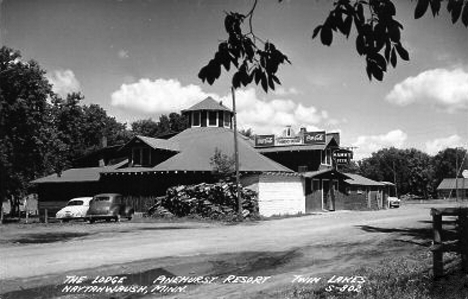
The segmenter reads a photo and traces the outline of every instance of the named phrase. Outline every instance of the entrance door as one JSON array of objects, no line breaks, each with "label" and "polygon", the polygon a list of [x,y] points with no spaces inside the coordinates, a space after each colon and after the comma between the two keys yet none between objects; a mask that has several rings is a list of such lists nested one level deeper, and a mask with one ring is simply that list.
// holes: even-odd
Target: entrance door
[{"label": "entrance door", "polygon": [[330,181],[326,179],[323,179],[322,182],[322,209],[325,210],[329,210],[330,198]]},{"label": "entrance door", "polygon": [[337,181],[335,180],[331,181],[326,179],[324,179],[322,185],[322,192],[323,196],[322,201],[323,202],[322,209],[332,211],[336,210],[335,209],[335,193],[336,191],[333,184],[337,185]]}]

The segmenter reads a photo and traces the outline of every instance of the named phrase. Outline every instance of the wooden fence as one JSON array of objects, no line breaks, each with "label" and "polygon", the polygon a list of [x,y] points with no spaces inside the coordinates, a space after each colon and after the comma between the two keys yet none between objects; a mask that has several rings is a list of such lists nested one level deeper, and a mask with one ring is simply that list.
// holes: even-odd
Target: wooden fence
[{"label": "wooden fence", "polygon": [[[462,269],[463,272],[468,274],[468,208],[431,208],[431,214],[433,218],[433,234],[434,240],[430,250],[433,252],[433,271],[435,279],[439,278],[444,275],[443,264],[443,252],[457,252],[461,255]],[[457,216],[458,236],[458,240],[454,241],[443,241],[442,216]]]}]

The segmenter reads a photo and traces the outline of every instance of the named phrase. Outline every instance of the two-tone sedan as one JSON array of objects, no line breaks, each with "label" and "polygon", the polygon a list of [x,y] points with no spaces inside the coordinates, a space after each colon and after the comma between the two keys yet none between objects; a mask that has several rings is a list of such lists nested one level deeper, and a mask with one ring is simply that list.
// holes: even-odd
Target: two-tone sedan
[{"label": "two-tone sedan", "polygon": [[89,209],[90,203],[93,197],[80,197],[78,198],[74,198],[70,200],[65,207],[60,210],[56,213],[56,218],[63,222],[66,222],[70,220],[77,219],[84,219]]}]

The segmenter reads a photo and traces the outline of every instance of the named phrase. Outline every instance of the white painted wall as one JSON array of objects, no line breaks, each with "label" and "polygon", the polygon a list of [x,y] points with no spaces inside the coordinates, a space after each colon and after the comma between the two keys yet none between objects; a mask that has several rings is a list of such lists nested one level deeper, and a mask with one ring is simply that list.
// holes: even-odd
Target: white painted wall
[{"label": "white painted wall", "polygon": [[258,184],[259,204],[259,212],[261,216],[283,215],[290,214],[305,213],[305,199],[303,182],[301,177],[274,175],[260,175]]}]

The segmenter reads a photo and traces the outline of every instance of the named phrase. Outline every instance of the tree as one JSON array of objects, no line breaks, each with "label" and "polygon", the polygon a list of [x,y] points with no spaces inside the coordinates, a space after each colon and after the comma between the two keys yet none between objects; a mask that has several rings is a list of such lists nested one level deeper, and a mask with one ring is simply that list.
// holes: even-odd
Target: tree
[{"label": "tree", "polygon": [[83,134],[82,145],[85,150],[84,154],[94,151],[102,146],[103,139],[105,139],[106,143],[114,145],[122,144],[130,139],[130,135],[126,128],[126,124],[120,123],[113,117],[109,116],[105,110],[97,104],[83,105],[83,116],[82,129]]},{"label": "tree", "polygon": [[[460,148],[447,148],[443,150],[438,152],[433,158],[431,162],[434,170],[433,187],[434,191],[440,183],[444,178],[456,178],[456,165],[457,163],[460,169],[468,169],[468,158],[463,159],[467,154],[467,150]],[[461,177],[460,171],[457,177]],[[458,163],[456,162],[458,157]]]},{"label": "tree", "polygon": [[[403,25],[395,19],[397,12],[393,0],[338,0],[333,2],[333,7],[325,21],[313,30],[312,39],[319,37],[322,44],[328,46],[332,45],[334,33],[341,34],[349,38],[354,24],[356,32],[355,44],[357,53],[365,58],[366,72],[371,81],[373,77],[381,82],[389,66],[396,67],[398,56],[404,60],[409,60],[409,54],[400,41]],[[236,70],[232,78],[232,87],[237,88],[254,82],[261,85],[265,92],[275,88],[275,84],[281,84],[276,74],[280,65],[290,61],[272,42],[259,38],[253,31],[253,18],[258,0],[254,0],[252,8],[247,14],[232,12],[227,13],[224,22],[228,38],[220,43],[213,59],[199,71],[198,76],[203,82],[207,81],[211,86],[220,76],[222,67],[228,72],[232,65]],[[453,24],[460,20],[468,28],[468,0],[446,0],[446,9],[450,13]],[[443,0],[417,0],[414,15],[416,19],[420,18],[430,9],[434,17],[439,14]],[[243,30],[242,25],[248,28]]]},{"label": "tree", "polygon": [[250,128],[246,129],[242,129],[238,132],[241,134],[246,137],[250,139],[254,139],[254,134],[252,129]]},{"label": "tree", "polygon": [[45,76],[45,72],[35,61],[23,62],[20,52],[3,46],[0,50],[0,177],[0,198],[2,203],[6,198],[12,199],[22,197],[30,185],[30,181],[37,177],[51,172],[61,165],[60,153],[63,149],[63,144],[58,138],[58,134],[54,127],[51,108],[47,100],[53,96],[51,86]]},{"label": "tree", "polygon": [[67,94],[66,100],[55,95],[52,102],[53,106],[52,110],[54,119],[54,124],[58,132],[59,139],[63,142],[65,149],[64,155],[65,163],[62,164],[64,168],[71,166],[74,160],[103,146],[103,138],[109,144],[115,145],[124,143],[130,139],[130,133],[126,130],[126,125],[118,122],[112,117],[108,116],[106,111],[97,104],[85,105],[80,105],[85,97],[80,93]]},{"label": "tree", "polygon": [[215,151],[214,155],[210,158],[210,164],[211,164],[213,168],[212,173],[220,179],[231,179],[234,174],[235,170],[234,164],[235,162],[234,157],[223,153],[220,149],[216,148],[215,147]]},{"label": "tree", "polygon": [[182,131],[188,128],[188,121],[186,117],[180,114],[176,113],[170,113],[169,116],[165,115],[161,115],[158,122],[153,121],[151,118],[137,121],[131,123],[132,133],[134,134],[146,136],[151,137],[156,137],[172,133],[177,133]]},{"label": "tree", "polygon": [[373,153],[371,157],[363,160],[360,165],[359,171],[362,175],[378,181],[389,181],[395,183],[399,194],[403,194],[410,193],[423,196],[425,199],[435,194],[435,188],[433,182],[435,173],[431,156],[417,149],[397,149],[393,147],[380,150],[377,152]]}]

